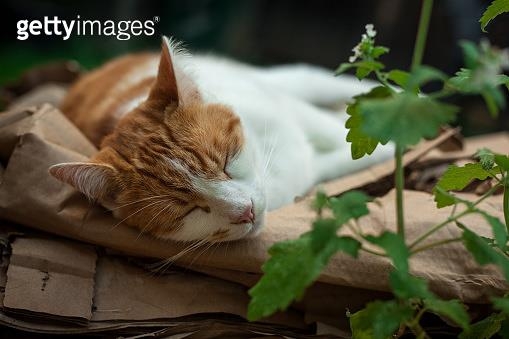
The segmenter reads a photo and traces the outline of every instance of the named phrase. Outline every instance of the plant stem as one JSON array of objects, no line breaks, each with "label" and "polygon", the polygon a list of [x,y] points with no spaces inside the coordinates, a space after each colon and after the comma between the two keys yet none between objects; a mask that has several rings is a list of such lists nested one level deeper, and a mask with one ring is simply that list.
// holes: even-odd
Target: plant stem
[{"label": "plant stem", "polygon": [[411,251],[411,255],[413,255],[419,252],[423,251],[428,250],[435,247],[450,243],[455,242],[461,241],[463,239],[460,237],[456,237],[458,238],[452,238],[443,240],[428,244],[429,245],[424,245]]},{"label": "plant stem", "polygon": [[[467,204],[467,209],[464,211],[454,216],[451,216],[444,221],[432,227],[427,231],[416,239],[409,247],[411,249],[424,240],[433,233],[445,226],[451,222],[455,221],[468,214],[477,212],[476,211],[475,207],[490,196],[494,194],[495,191],[499,189],[500,185],[496,185],[489,190],[482,196],[477,200],[471,204]],[[467,202],[463,200],[462,202],[466,204]],[[456,206],[452,207],[456,209]]]},{"label": "plant stem", "polygon": [[470,213],[473,213],[473,211],[469,209],[466,210],[453,217],[448,218],[444,221],[432,227],[427,231],[419,237],[409,246],[411,249],[424,240],[432,234],[437,231],[451,222],[455,221],[460,218]]},{"label": "plant stem", "polygon": [[509,176],[508,178],[506,174],[504,186],[503,201],[503,208],[504,216],[506,227],[509,233]]},{"label": "plant stem", "polygon": [[387,257],[387,255],[385,253],[379,252],[369,249],[365,247],[362,247],[359,249],[365,252],[370,254],[379,256],[383,257]]},{"label": "plant stem", "polygon": [[416,40],[414,47],[414,51],[412,61],[411,70],[414,71],[421,64],[425,47],[428,30],[431,13],[433,5],[433,0],[423,0],[422,5],[418,30]]},{"label": "plant stem", "polygon": [[[404,175],[402,162],[402,158],[404,150],[404,147],[400,145],[396,145],[395,157],[396,165],[395,176],[396,198],[397,231],[404,240],[405,238],[404,208],[403,203]],[[415,46],[412,60],[411,71],[415,70],[421,64],[424,51],[428,28],[433,4],[433,0],[423,0],[422,8]]]},{"label": "plant stem", "polygon": [[381,72],[377,70],[376,72],[375,70],[375,74],[380,83],[384,85],[384,86],[390,90],[390,92],[394,93],[394,91],[390,84],[389,84],[385,78],[381,73]]},{"label": "plant stem", "polygon": [[428,334],[423,329],[420,324],[420,320],[426,311],[426,309],[422,308],[418,313],[414,319],[409,323],[407,325],[412,331],[415,334],[416,338],[420,339],[429,338]]},{"label": "plant stem", "polygon": [[410,328],[415,335],[417,339],[426,339],[430,338],[429,336],[424,330],[419,323],[418,323],[414,325],[410,327]]},{"label": "plant stem", "polygon": [[404,212],[403,198],[404,180],[404,171],[402,162],[403,152],[403,147],[399,145],[396,145],[395,156],[396,165],[395,174],[396,201],[397,227],[397,232],[404,240],[405,238]]},{"label": "plant stem", "polygon": [[[345,224],[351,231],[351,232],[359,238],[358,240],[361,241],[364,237],[364,235],[362,234],[360,229],[356,229],[356,227],[350,222],[349,222]],[[363,246],[359,249],[361,250],[374,255],[385,257],[387,257],[388,256],[384,253],[369,249]]]}]

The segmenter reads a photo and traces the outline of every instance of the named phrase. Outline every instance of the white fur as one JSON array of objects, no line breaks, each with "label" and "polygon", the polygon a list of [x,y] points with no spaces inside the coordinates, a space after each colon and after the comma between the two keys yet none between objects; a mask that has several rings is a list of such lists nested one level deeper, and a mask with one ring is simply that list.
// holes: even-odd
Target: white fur
[{"label": "white fur", "polygon": [[[290,65],[263,69],[249,66],[236,62],[211,56],[184,56],[174,49],[171,42],[165,41],[171,50],[180,95],[196,86],[206,103],[220,103],[229,106],[241,119],[246,144],[241,152],[227,164],[227,170],[233,180],[216,182],[193,176],[188,172],[196,189],[206,198],[211,211],[196,209],[184,218],[184,224],[179,230],[168,235],[173,240],[191,241],[198,240],[219,241],[232,240],[257,234],[263,225],[265,212],[293,202],[296,197],[304,195],[317,183],[353,172],[390,157],[394,153],[391,145],[380,147],[371,156],[358,160],[352,160],[350,154],[350,144],[345,141],[347,131],[344,126],[346,115],[322,108],[317,105],[332,105],[348,101],[356,94],[369,91],[373,83],[361,83],[356,79],[346,76],[334,77],[332,72],[318,67],[303,65]],[[254,205],[256,222],[244,224],[231,224],[229,216],[242,210],[251,200]],[[176,167],[179,171],[187,171],[180,159],[168,159],[168,165]],[[213,233],[228,229],[228,236],[215,239]],[[157,74],[157,67],[153,66],[150,73]]]},{"label": "white fur", "polygon": [[381,147],[373,155],[360,160],[352,160],[350,154],[350,144],[345,141],[347,132],[344,126],[346,114],[338,114],[332,111],[317,107],[314,103],[325,104],[350,100],[352,96],[368,90],[372,87],[372,83],[362,84],[356,79],[349,77],[335,78],[332,72],[317,67],[301,65],[276,67],[271,69],[260,69],[213,57],[193,57],[195,80],[203,97],[209,102],[219,102],[230,106],[241,119],[246,139],[246,150],[252,155],[244,157],[245,167],[256,173],[264,173],[264,163],[270,152],[270,162],[266,175],[265,188],[267,196],[267,209],[271,210],[293,201],[295,197],[303,195],[318,182],[339,177],[390,157],[393,153],[392,146]]}]

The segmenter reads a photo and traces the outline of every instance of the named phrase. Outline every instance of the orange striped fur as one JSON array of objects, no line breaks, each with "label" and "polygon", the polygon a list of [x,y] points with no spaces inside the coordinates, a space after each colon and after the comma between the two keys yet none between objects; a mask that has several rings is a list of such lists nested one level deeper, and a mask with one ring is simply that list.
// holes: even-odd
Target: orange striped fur
[{"label": "orange striped fur", "polygon": [[[160,58],[152,53],[129,55],[112,61],[85,76],[71,88],[60,108],[67,116],[100,150],[90,163],[56,165],[49,170],[55,177],[75,187],[113,210],[116,217],[144,232],[166,238],[182,226],[182,219],[195,209],[210,211],[207,200],[193,185],[188,173],[216,181],[224,181],[229,179],[225,169],[228,158],[236,155],[243,146],[243,136],[239,118],[227,107],[219,104],[204,104],[195,88],[188,84],[181,92],[177,85],[177,78],[190,82],[172,63],[172,52],[164,42],[157,75],[150,73],[150,66]],[[215,232],[216,241],[228,235],[227,229]],[[170,164],[185,164],[185,170]]]}]

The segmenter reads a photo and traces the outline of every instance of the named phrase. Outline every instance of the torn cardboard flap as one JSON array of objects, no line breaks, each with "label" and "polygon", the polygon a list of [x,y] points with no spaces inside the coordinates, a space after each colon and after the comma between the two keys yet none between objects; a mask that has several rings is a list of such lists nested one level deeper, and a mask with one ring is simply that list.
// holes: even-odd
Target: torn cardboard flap
[{"label": "torn cardboard flap", "polygon": [[0,156],[4,159],[8,159],[12,153],[14,148],[18,143],[22,144],[24,136],[32,134],[44,139],[48,143],[65,148],[69,152],[75,152],[82,155],[87,158],[94,154],[97,150],[84,135],[80,133],[76,133],[76,127],[70,130],[67,128],[61,129],[62,127],[72,125],[72,123],[52,106],[48,104],[44,104],[38,107],[24,108],[20,110],[14,110],[3,113],[0,116],[0,148]]},{"label": "torn cardboard flap", "polygon": [[12,253],[8,269],[3,306],[12,312],[21,313],[25,312],[62,317],[59,319],[80,323],[90,320],[92,313],[92,300],[94,293],[95,266],[97,257],[94,249],[90,246],[75,243],[67,240],[59,239],[17,238],[12,245]]},{"label": "torn cardboard flap", "polygon": [[[128,322],[132,325],[144,321],[151,321],[155,324],[185,317],[204,315],[220,314],[245,318],[249,300],[245,286],[186,270],[171,270],[165,274],[151,273],[128,263],[120,258],[103,255],[97,260],[96,251],[91,247],[78,242],[58,238],[54,239],[34,237],[19,237],[13,242],[11,260],[7,273],[6,295],[3,305],[10,313],[35,316],[47,320],[57,320],[76,325],[107,328],[110,322]],[[269,318],[264,322],[284,325],[296,329],[306,329],[302,315],[297,312],[290,310]]]},{"label": "torn cardboard flap", "polygon": [[[17,121],[33,127],[18,137],[23,141],[17,143],[11,154],[4,174],[0,192],[0,217],[38,229],[118,250],[129,255],[163,258],[172,257],[184,249],[185,245],[160,240],[139,234],[133,229],[123,225],[115,226],[118,222],[110,213],[101,207],[91,206],[84,196],[50,176],[46,169],[58,162],[83,160],[89,155],[76,152],[81,146],[72,144],[84,139],[81,134],[66,118],[57,118],[61,114],[58,110],[45,105],[40,110],[53,119],[40,119],[39,111],[24,118],[30,121],[38,118],[38,124]],[[181,258],[179,263],[234,271],[260,273],[260,266],[268,259],[267,250],[273,244],[283,240],[294,239],[309,230],[315,214],[310,207],[310,197],[299,202],[268,213],[265,228],[261,235],[254,239],[248,239],[218,246],[214,250],[200,254],[202,249]],[[467,302],[485,302],[488,291],[502,293],[504,286],[501,277],[490,267],[478,267],[464,249],[458,249],[458,257],[465,258],[465,263],[459,265],[449,254],[448,249],[455,250],[455,246],[444,247],[444,252],[436,251],[433,260],[439,265],[447,265],[441,270],[428,269],[436,264],[424,261],[415,263],[415,274],[427,277],[440,295],[461,298]],[[371,256],[362,256],[359,261],[340,254],[333,258],[318,280],[332,284],[387,291],[386,278],[390,266],[387,261]],[[408,235],[417,234],[443,219],[449,209],[436,210],[432,197],[427,193],[406,191]],[[394,225],[394,213],[393,198],[390,194],[380,199],[381,208],[371,206],[375,212],[362,220],[362,227],[367,231],[375,232],[386,226]],[[488,227],[482,220],[471,220],[473,229],[478,230]],[[480,281],[486,284],[486,294],[470,281]],[[359,181],[355,175],[340,179],[336,182]],[[47,140],[50,129],[55,131],[66,130],[63,134],[55,133]],[[455,278],[466,273],[469,277],[463,280]],[[72,150],[66,148],[66,144],[73,145]],[[445,232],[453,232],[451,225]],[[500,215],[501,211],[495,211],[495,215]],[[10,129],[4,124],[3,130]],[[470,269],[465,272],[466,264]],[[46,122],[49,126],[41,127]]]},{"label": "torn cardboard flap", "polygon": [[496,133],[487,135],[482,135],[469,138],[467,144],[466,142],[462,150],[449,152],[445,152],[438,149],[433,149],[425,155],[420,160],[424,162],[435,160],[442,160],[446,159],[452,161],[458,159],[463,159],[472,157],[479,149],[486,148],[498,153],[508,153],[509,143],[509,133],[505,132]]}]

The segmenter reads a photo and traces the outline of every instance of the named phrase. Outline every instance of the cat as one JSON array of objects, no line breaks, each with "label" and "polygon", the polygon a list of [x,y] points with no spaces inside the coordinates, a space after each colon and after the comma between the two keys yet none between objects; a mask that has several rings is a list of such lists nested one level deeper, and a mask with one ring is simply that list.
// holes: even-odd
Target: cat
[{"label": "cat", "polygon": [[296,196],[304,195],[316,184],[357,170],[390,157],[393,151],[391,146],[384,146],[372,155],[359,160],[352,160],[346,140],[345,117],[319,107],[333,104],[371,88],[351,78],[334,78],[330,72],[318,67],[303,65],[289,65],[263,69],[214,56],[198,55],[192,57],[173,41],[163,36],[161,54],[145,53],[123,56],[86,75],[71,87],[61,106],[62,111],[100,150],[89,162],[56,164],[48,170],[57,179],[71,185],[111,211],[115,217],[144,233],[160,238],[178,241],[199,241],[214,242],[229,241],[257,235],[262,228],[266,212],[292,202]]}]

